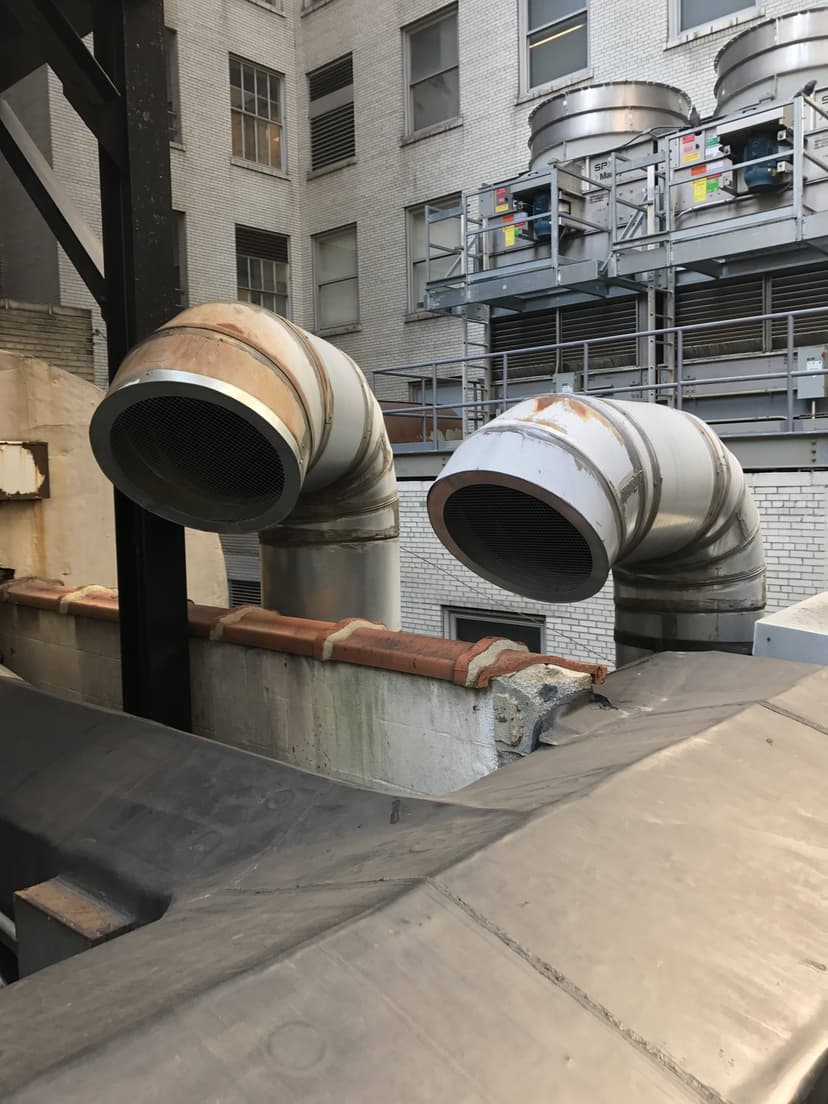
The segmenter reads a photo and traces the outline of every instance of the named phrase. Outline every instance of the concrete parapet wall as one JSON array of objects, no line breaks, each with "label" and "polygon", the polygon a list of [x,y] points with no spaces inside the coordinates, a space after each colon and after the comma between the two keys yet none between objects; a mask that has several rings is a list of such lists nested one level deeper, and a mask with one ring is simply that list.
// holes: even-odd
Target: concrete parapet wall
[{"label": "concrete parapet wall", "polygon": [[[474,644],[397,632],[356,619],[333,623],[284,617],[257,607],[224,608],[190,605],[193,724],[195,733],[306,769],[357,784],[410,793],[441,794],[452,792],[535,749],[561,707],[590,692],[606,676],[605,668],[529,653],[523,645],[493,637]],[[117,594],[101,586],[67,588],[47,580],[27,579],[0,585],[0,663],[35,685],[61,696],[116,709],[121,705]]]}]

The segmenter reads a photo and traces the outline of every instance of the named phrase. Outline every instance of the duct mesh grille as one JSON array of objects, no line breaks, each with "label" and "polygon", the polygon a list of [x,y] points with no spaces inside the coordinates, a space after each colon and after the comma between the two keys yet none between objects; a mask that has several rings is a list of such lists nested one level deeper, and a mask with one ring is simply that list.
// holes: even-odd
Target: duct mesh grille
[{"label": "duct mesh grille", "polygon": [[574,525],[548,504],[524,492],[498,485],[478,484],[459,489],[448,498],[444,510],[444,521],[449,535],[468,559],[518,593],[546,591],[551,599],[565,592],[568,586],[589,577],[592,571],[592,556],[586,541]]},{"label": "duct mesh grille", "polygon": [[180,395],[164,395],[142,399],[120,413],[111,430],[111,451],[123,471],[136,487],[143,489],[149,499],[191,514],[194,524],[253,516],[281,497],[285,482],[283,465],[272,444],[243,416],[211,402]]}]

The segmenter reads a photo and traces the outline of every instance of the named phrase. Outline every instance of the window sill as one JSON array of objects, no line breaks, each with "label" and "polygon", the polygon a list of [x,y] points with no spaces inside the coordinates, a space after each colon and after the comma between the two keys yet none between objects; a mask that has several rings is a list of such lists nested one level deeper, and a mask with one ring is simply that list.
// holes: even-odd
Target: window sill
[{"label": "window sill", "polygon": [[264,9],[273,14],[286,18],[286,16],[283,5],[277,6],[266,1],[268,0],[248,0],[256,6]]},{"label": "window sill", "polygon": [[423,309],[415,309],[417,310],[408,311],[404,316],[403,320],[405,324],[423,321],[449,317],[448,315]]},{"label": "window sill", "polygon": [[750,6],[739,12],[722,18],[710,23],[697,26],[670,36],[664,48],[668,50],[684,45],[697,39],[709,36],[725,30],[731,30],[746,23],[762,18],[764,14],[763,8],[759,6]]},{"label": "window sill", "polygon": [[315,11],[328,5],[333,0],[313,0],[314,1],[302,9],[300,14],[302,18]]},{"label": "window sill", "polygon": [[321,328],[314,331],[318,336],[325,338],[361,332],[362,328],[361,323],[352,323],[344,325],[326,328]]},{"label": "window sill", "polygon": [[458,116],[421,129],[410,134],[402,136],[400,140],[400,146],[406,146],[431,137],[463,126],[463,116]]},{"label": "window sill", "polygon": [[314,170],[307,171],[306,179],[310,181],[356,164],[357,160],[355,156],[352,156]]},{"label": "window sill", "polygon": [[593,71],[590,67],[567,75],[555,81],[523,91],[519,95],[514,103],[518,105],[548,96],[567,89],[579,87],[593,78]]},{"label": "window sill", "polygon": [[169,144],[170,148],[182,152],[186,152],[186,148],[184,144],[179,140],[170,140]]},{"label": "window sill", "polygon": [[287,181],[290,178],[286,172],[261,164],[243,159],[235,156],[230,156],[230,162],[235,166]]}]

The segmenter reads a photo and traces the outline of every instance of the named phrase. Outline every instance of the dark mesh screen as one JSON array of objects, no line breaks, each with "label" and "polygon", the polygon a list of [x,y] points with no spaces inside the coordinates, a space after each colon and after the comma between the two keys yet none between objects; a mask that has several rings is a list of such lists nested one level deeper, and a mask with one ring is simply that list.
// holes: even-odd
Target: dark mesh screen
[{"label": "dark mesh screen", "polygon": [[144,399],[120,413],[111,429],[111,447],[114,458],[133,482],[155,498],[205,521],[252,516],[280,497],[284,486],[284,468],[272,444],[240,415],[202,399],[171,395]]},{"label": "dark mesh screen", "polygon": [[551,597],[579,580],[588,578],[592,570],[592,558],[588,545],[580,532],[555,509],[529,494],[498,485],[481,484],[462,488],[450,496],[445,505],[444,518],[449,535],[470,560],[507,583],[519,593],[546,591]]}]

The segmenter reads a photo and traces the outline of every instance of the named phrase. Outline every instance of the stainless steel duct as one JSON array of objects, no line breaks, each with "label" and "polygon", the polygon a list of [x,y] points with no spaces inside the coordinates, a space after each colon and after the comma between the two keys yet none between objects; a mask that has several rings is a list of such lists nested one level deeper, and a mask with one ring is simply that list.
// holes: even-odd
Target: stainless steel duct
[{"label": "stainless steel duct", "polygon": [[658,405],[559,395],[526,400],[492,421],[461,444],[431,488],[427,504],[432,527],[451,553],[477,574],[503,588],[545,602],[573,602],[595,595],[613,571],[616,609],[615,634],[619,664],[659,650],[715,649],[751,653],[754,623],[765,607],[765,567],[758,514],[738,461],[707,426],[694,416]]},{"label": "stainless steel duct", "polygon": [[757,104],[761,100],[773,101],[793,96],[812,78],[820,89],[828,85],[828,7],[820,7],[769,19],[735,36],[720,50],[715,59],[717,112],[721,114]]},{"label": "stainless steel duct", "polygon": [[398,499],[392,453],[379,406],[358,366],[342,351],[276,315],[246,303],[211,303],[185,310],[129,353],[92,420],[89,439],[101,469],[120,490],[150,511],[185,526],[222,533],[260,532],[263,604],[284,614],[330,620],[356,615],[399,627],[399,540]]},{"label": "stainless steel duct", "polygon": [[587,86],[558,95],[540,104],[530,115],[531,169],[537,169],[555,163],[609,152],[623,146],[625,141],[638,135],[687,127],[691,111],[691,103],[687,95],[679,89],[663,84],[644,81],[626,81]]}]

